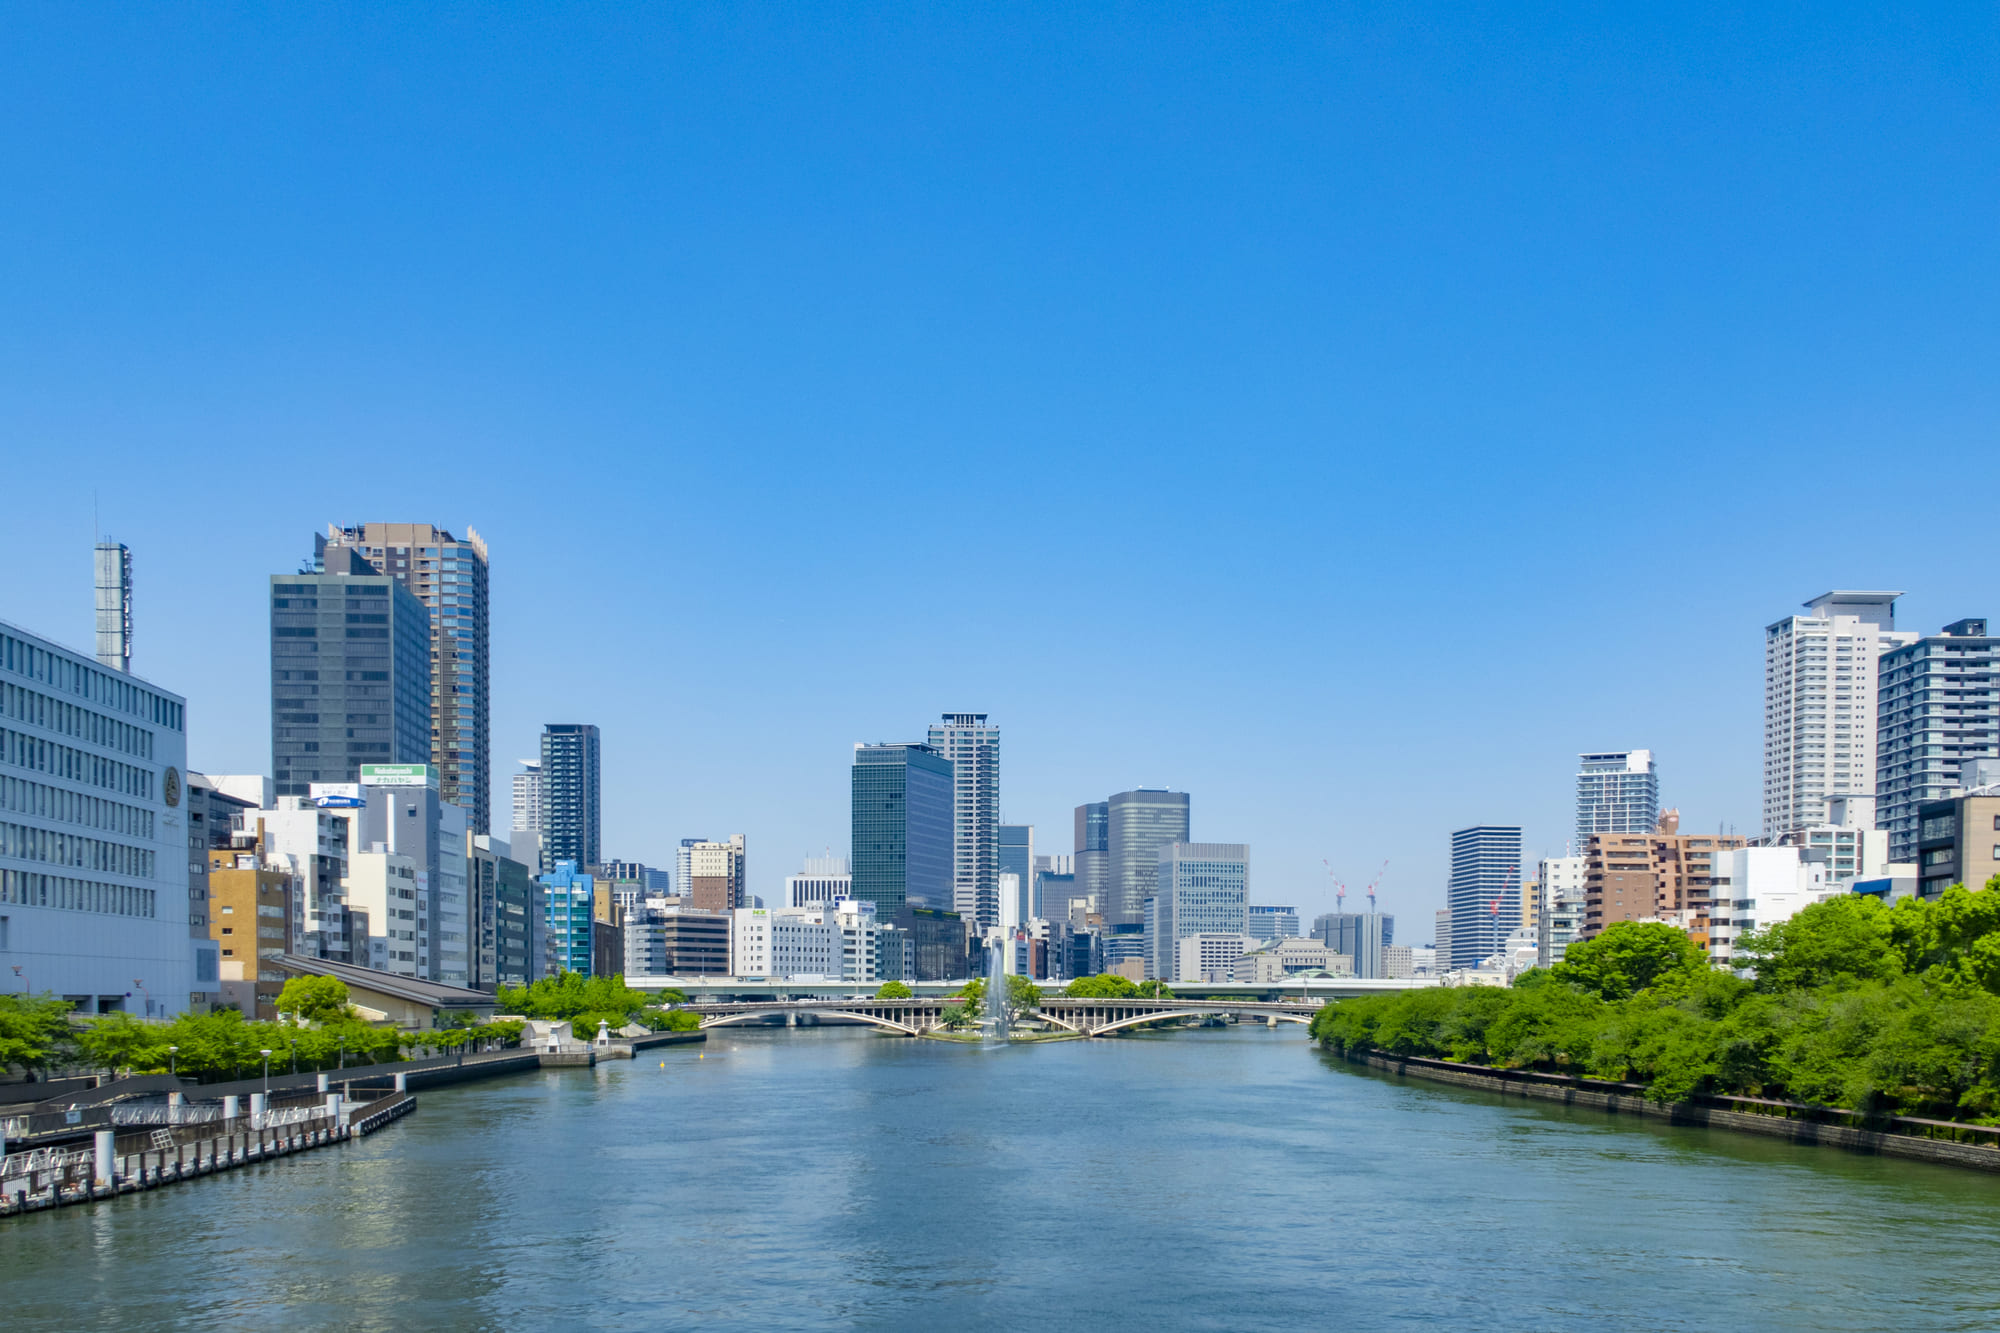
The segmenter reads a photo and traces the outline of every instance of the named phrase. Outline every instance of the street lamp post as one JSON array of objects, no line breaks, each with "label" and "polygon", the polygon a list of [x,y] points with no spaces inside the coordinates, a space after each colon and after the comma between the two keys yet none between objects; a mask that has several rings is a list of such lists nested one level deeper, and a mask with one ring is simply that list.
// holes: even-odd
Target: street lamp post
[{"label": "street lamp post", "polygon": [[145,997],[146,1015],[149,1019],[153,1014],[153,1006],[150,995],[142,979],[134,979],[134,987],[140,990]]},{"label": "street lamp post", "polygon": [[29,993],[29,983],[23,972],[23,965],[13,965],[12,970],[17,978],[21,979],[22,985],[22,992],[24,996]]},{"label": "street lamp post", "polygon": [[170,1057],[170,1077],[177,1078],[177,1045],[169,1045],[168,1049]]},{"label": "street lamp post", "polygon": [[263,1078],[266,1103],[268,1107],[269,1085],[269,1064],[273,1051],[269,1049],[261,1049],[264,1064]]}]

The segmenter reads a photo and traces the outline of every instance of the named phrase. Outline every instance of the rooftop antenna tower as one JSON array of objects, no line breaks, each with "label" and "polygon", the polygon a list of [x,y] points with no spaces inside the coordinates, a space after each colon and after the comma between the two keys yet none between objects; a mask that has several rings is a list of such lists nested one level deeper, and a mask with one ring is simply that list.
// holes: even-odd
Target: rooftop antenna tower
[{"label": "rooftop antenna tower", "polygon": [[96,659],[105,666],[127,673],[131,670],[132,628],[132,562],[129,548],[105,536],[98,540],[94,548],[96,635]]}]

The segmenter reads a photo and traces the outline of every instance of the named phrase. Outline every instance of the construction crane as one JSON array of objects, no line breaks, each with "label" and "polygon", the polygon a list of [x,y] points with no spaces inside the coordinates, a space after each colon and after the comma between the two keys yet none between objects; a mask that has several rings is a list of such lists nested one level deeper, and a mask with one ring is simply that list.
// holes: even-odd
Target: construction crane
[{"label": "construction crane", "polygon": [[1376,891],[1386,871],[1389,861],[1385,859],[1373,880],[1369,884],[1365,891],[1369,901],[1371,915],[1376,912]]},{"label": "construction crane", "polygon": [[1323,858],[1323,863],[1335,888],[1337,904],[1337,912],[1344,913],[1344,898],[1346,890],[1345,885],[1331,869],[1330,862]]}]

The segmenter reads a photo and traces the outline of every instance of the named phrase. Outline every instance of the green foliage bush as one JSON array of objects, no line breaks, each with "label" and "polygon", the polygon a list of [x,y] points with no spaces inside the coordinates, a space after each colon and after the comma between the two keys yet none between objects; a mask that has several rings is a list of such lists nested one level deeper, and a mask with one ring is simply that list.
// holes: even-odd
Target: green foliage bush
[{"label": "green foliage bush", "polygon": [[913,992],[909,986],[900,981],[891,980],[885,983],[878,989],[875,998],[880,999],[908,999],[913,998]]},{"label": "green foliage bush", "polygon": [[1766,1096],[1863,1111],[2000,1122],[2000,876],[1981,893],[1955,887],[1933,902],[1904,901],[1891,908],[1872,898],[1851,895],[1818,905],[1740,941],[1741,960],[1755,970],[1749,979],[1710,966],[1699,948],[1668,925],[1625,922],[1568,949],[1562,965],[1524,972],[1513,987],[1428,988],[1331,1003],[1314,1016],[1311,1035],[1329,1048],[1449,1059],[1506,1068],[1529,1068],[1645,1084],[1648,1096],[1667,1102],[1704,1094]]},{"label": "green foliage bush", "polygon": [[1114,999],[1131,998],[1138,995],[1138,985],[1127,978],[1113,973],[1104,973],[1075,979],[1068,984],[1063,993],[1068,997]]},{"label": "green foliage bush", "polygon": [[[626,986],[622,976],[591,977],[565,970],[555,978],[539,980],[526,987],[500,986],[495,998],[498,1011],[543,1020],[577,1019],[591,1015],[608,1018],[615,1029],[660,998]],[[597,1017],[591,1017],[590,1028],[594,1035]],[[682,1001],[686,997],[678,992],[671,993]],[[582,1032],[580,1024],[574,1030]]]}]

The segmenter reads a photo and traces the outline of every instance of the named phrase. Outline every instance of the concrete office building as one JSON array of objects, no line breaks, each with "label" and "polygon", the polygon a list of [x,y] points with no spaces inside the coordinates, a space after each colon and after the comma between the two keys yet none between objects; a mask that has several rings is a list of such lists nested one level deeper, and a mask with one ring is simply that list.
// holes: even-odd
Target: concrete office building
[{"label": "concrete office building", "polygon": [[1190,842],[1190,795],[1161,789],[1138,789],[1113,795],[1106,804],[1106,841],[1109,853],[1106,898],[1100,910],[1108,926],[1143,924],[1145,900],[1154,895],[1162,853],[1173,844]]},{"label": "concrete office building", "polygon": [[1267,943],[1279,940],[1302,937],[1297,907],[1250,904],[1246,909],[1246,933],[1259,940]]},{"label": "concrete office building", "polygon": [[1656,831],[1643,835],[1596,835],[1585,848],[1585,914],[1577,939],[1590,939],[1620,920],[1672,919],[1706,948],[1711,942],[1709,924],[1715,904],[1714,879],[1719,855],[1745,847],[1746,839],[1734,836],[1680,834],[1678,812],[1670,810],[1663,815]]},{"label": "concrete office building", "polygon": [[[386,851],[383,844],[351,843],[344,894],[350,911],[350,939],[357,966],[423,980],[419,959],[418,928],[427,897],[427,875],[420,886],[418,862],[410,856]],[[360,962],[365,948],[367,962]],[[359,933],[364,922],[366,935]]]},{"label": "concrete office building", "polygon": [[490,716],[490,644],[487,546],[474,529],[462,540],[430,524],[370,523],[345,528],[330,525],[326,536],[315,538],[316,568],[331,568],[344,559],[358,558],[378,572],[394,578],[428,609],[432,687],[427,703],[429,741],[424,754],[392,757],[399,762],[429,762],[438,769],[441,801],[467,809],[471,830],[482,835],[492,831]]},{"label": "concrete office building", "polygon": [[953,908],[979,934],[1000,922],[998,833],[1000,797],[1000,730],[988,722],[986,713],[945,713],[928,731],[927,744],[953,766]]},{"label": "concrete office building", "polygon": [[470,871],[474,878],[474,895],[484,911],[486,903],[491,902],[492,931],[490,984],[485,970],[486,946],[482,938],[480,975],[473,989],[492,990],[501,985],[520,987],[547,976],[544,962],[547,934],[547,913],[543,890],[528,864],[511,854],[510,844],[486,835],[474,835]]},{"label": "concrete office building", "polygon": [[[328,785],[315,783],[314,798],[279,797],[275,808],[245,812],[241,817],[246,834],[262,829],[265,863],[282,866],[293,876],[290,953],[302,958],[366,965],[354,952],[355,940],[345,888],[351,840],[346,808],[315,804]],[[333,790],[358,793],[358,784],[335,784]],[[365,923],[360,931],[364,950],[367,931]]]},{"label": "concrete office building", "polygon": [[953,764],[933,745],[911,744],[856,745],[851,773],[851,889],[855,899],[873,903],[884,920],[897,919],[906,908],[921,908],[935,912],[954,911],[957,843],[953,824],[956,796]]},{"label": "concrete office building", "polygon": [[[189,888],[189,930],[193,939],[213,950],[208,884],[210,850],[231,848],[243,814],[259,809],[257,802],[220,789],[208,776],[190,771],[185,779]],[[219,988],[191,1005],[198,1011],[221,1002]],[[0,807],[5,805],[5,796],[0,794]]]},{"label": "concrete office building", "polygon": [[664,976],[725,976],[730,974],[731,914],[702,911],[685,905],[686,898],[664,898],[650,901],[647,906],[657,912],[659,954],[664,970],[656,974]]},{"label": "concrete office building", "polygon": [[725,841],[698,841],[688,848],[689,859],[688,904],[698,910],[725,914],[746,905],[747,845],[745,835],[737,834]]},{"label": "concrete office building", "polygon": [[1731,962],[1743,935],[1790,919],[1803,909],[1844,893],[1827,882],[1824,865],[1803,860],[1797,847],[1737,847],[1715,851],[1711,876],[1713,901],[1708,925],[1708,949],[1718,962]]},{"label": "concrete office building", "polygon": [[1000,824],[997,829],[997,862],[999,875],[1015,875],[1015,893],[1013,902],[1002,904],[1001,923],[1017,925],[1042,915],[1034,896],[1035,876],[1034,828],[1030,825]]},{"label": "concrete office building", "polygon": [[1243,954],[1236,965],[1232,980],[1253,983],[1279,983],[1288,977],[1322,973],[1334,976],[1353,976],[1351,958],[1314,939],[1288,937],[1262,942]]},{"label": "concrete office building", "polygon": [[1337,913],[1318,915],[1313,924],[1312,937],[1320,941],[1333,954],[1344,956],[1351,961],[1351,975],[1358,978],[1377,979],[1389,976],[1383,950],[1394,943],[1394,917],[1390,913]]},{"label": "concrete office building", "polygon": [[842,933],[826,911],[774,911],[762,908],[737,908],[731,916],[730,976],[775,979],[798,977],[835,978],[842,977]]},{"label": "concrete office building", "polygon": [[250,833],[241,846],[209,851],[212,934],[219,948],[222,1004],[239,1010],[248,1019],[274,1020],[277,1016],[276,1000],[287,977],[279,962],[286,954],[291,931],[293,875],[279,864],[266,864],[262,829]]},{"label": "concrete office building", "polygon": [[1926,899],[1934,899],[1955,884],[1983,892],[1994,875],[2000,873],[2000,762],[1975,769],[1974,780],[1982,783],[1946,800],[1926,802],[1919,806],[1918,851],[1918,893]]},{"label": "concrete office building", "polygon": [[1090,911],[1087,898],[1079,889],[1071,855],[1037,856],[1032,897],[1037,917],[1062,921],[1077,929],[1087,928]]},{"label": "concrete office building", "polygon": [[355,783],[363,763],[426,764],[432,755],[431,613],[395,579],[380,575],[351,552],[340,552],[323,573],[273,576],[270,581],[272,775],[275,796],[307,797],[313,784]]},{"label": "concrete office building", "polygon": [[1072,869],[1075,878],[1072,893],[1088,900],[1088,912],[1102,916],[1109,898],[1110,868],[1109,837],[1109,802],[1096,802],[1077,806],[1074,812],[1074,835]]},{"label": "concrete office building", "polygon": [[848,857],[829,856],[805,858],[801,872],[787,877],[785,881],[784,905],[789,908],[816,906],[855,896]]},{"label": "concrete office building", "polygon": [[584,867],[597,865],[601,859],[601,762],[599,728],[590,724],[546,724],[541,739],[541,760],[543,859],[546,866],[567,860]]},{"label": "concrete office building", "polygon": [[[1161,849],[1156,862],[1155,892],[1149,900],[1154,904],[1150,926],[1153,978],[1210,980],[1206,961],[1199,975],[1182,978],[1180,941],[1193,936],[1245,936],[1248,903],[1249,855],[1248,845],[1174,842]],[[1226,980],[1235,967],[1233,957],[1221,972]],[[1206,960],[1210,955],[1197,949],[1197,956]]]},{"label": "concrete office building", "polygon": [[1449,908],[1436,911],[1435,918],[1433,949],[1441,971],[1449,971],[1451,967],[1451,913]]},{"label": "concrete office building", "polygon": [[420,902],[416,919],[417,977],[465,989],[473,971],[470,949],[476,926],[467,890],[469,811],[441,800],[439,773],[429,764],[361,766],[359,788],[365,804],[350,814],[350,856],[360,848],[411,857],[417,873]]},{"label": "concrete office building", "polygon": [[1482,960],[1499,951],[1508,937],[1521,926],[1521,829],[1517,826],[1477,826],[1452,833],[1449,908],[1451,914],[1449,966],[1454,970],[1477,968]]},{"label": "concrete office building", "polygon": [[1175,940],[1172,966],[1173,980],[1181,982],[1229,982],[1235,980],[1237,967],[1246,952],[1256,948],[1258,942],[1239,932],[1197,932]]},{"label": "concrete office building", "polygon": [[511,856],[527,865],[533,872],[540,868],[544,823],[544,788],[542,768],[539,760],[520,760],[523,769],[512,778],[512,819],[509,843]]},{"label": "concrete office building", "polygon": [[1808,615],[1786,617],[1765,630],[1765,713],[1763,771],[1763,835],[1771,842],[1790,830],[1827,822],[1827,799],[1843,795],[1873,795],[1877,760],[1877,696],[1879,661],[1884,653],[1915,641],[1915,634],[1894,630],[1894,603],[1900,591],[1833,591],[1805,603]]},{"label": "concrete office building", "polygon": [[[1777,840],[1777,845],[1798,847],[1804,860],[1824,866],[1828,885],[1844,888],[1858,878],[1874,878],[1892,872],[1889,854],[1890,834],[1876,826],[1877,798],[1866,796],[1835,797],[1828,801],[1829,821],[1788,831]],[[1916,849],[1910,848],[1910,863],[1915,863]]]},{"label": "concrete office building", "polygon": [[203,1006],[219,989],[219,955],[213,941],[191,937],[198,906],[189,901],[189,864],[196,856],[185,805],[186,725],[182,698],[24,630],[0,622],[0,944],[22,991],[63,995],[85,1013],[122,1011],[161,1018]]},{"label": "concrete office building", "polygon": [[1542,858],[1538,866],[1537,877],[1540,905],[1536,920],[1538,964],[1546,967],[1562,961],[1568,945],[1576,939],[1583,927],[1586,908],[1587,869],[1584,855]]},{"label": "concrete office building", "polygon": [[1576,846],[1581,848],[1594,833],[1648,833],[1656,826],[1659,813],[1659,780],[1652,751],[1643,749],[1623,752],[1581,753],[1576,781]]},{"label": "concrete office building", "polygon": [[1887,858],[1895,862],[1915,862],[1919,840],[1918,809],[1922,804],[1947,799],[1959,786],[1967,763],[2000,756],[2000,639],[1989,635],[1985,618],[1953,621],[1938,634],[1886,650],[1879,660],[1877,694],[1876,826],[1889,834]]}]

